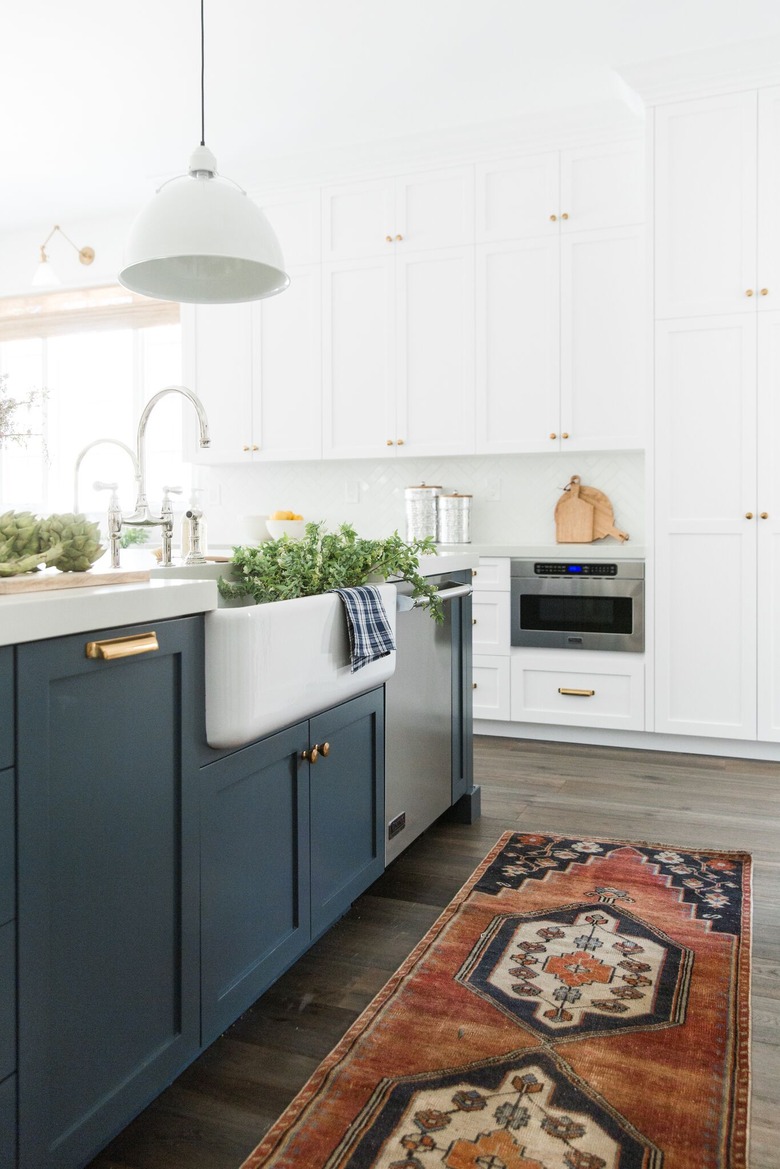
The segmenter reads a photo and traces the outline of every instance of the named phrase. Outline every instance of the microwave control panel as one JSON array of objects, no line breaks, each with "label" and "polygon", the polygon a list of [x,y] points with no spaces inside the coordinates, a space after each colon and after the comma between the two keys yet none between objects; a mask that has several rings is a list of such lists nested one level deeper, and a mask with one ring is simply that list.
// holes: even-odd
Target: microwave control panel
[{"label": "microwave control panel", "polygon": [[535,575],[578,576],[587,576],[610,577],[618,575],[617,564],[611,563],[586,563],[536,562],[534,566]]}]

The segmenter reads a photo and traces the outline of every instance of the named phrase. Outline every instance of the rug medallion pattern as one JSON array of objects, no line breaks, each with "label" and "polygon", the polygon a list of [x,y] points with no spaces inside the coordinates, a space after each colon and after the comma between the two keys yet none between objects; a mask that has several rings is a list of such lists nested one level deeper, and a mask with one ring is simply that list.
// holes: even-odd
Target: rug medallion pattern
[{"label": "rug medallion pattern", "polygon": [[747,1169],[750,858],[744,854],[534,834],[506,833],[438,921],[246,1161],[243,1169],[570,1169]]}]

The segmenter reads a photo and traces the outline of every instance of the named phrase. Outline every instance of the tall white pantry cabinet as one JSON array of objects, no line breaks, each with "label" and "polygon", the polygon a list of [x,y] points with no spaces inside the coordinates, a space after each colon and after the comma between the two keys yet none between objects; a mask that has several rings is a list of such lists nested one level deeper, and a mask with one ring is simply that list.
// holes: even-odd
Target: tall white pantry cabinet
[{"label": "tall white pantry cabinet", "polygon": [[655,497],[656,590],[655,595],[655,731],[773,742],[780,741],[780,386],[780,86],[716,95],[654,108]]}]

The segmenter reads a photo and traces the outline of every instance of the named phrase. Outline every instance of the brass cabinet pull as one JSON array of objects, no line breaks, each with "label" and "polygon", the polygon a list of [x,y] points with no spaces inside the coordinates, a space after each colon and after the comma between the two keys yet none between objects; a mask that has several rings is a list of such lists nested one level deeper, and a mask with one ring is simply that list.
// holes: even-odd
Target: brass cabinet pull
[{"label": "brass cabinet pull", "polygon": [[555,432],[551,432],[549,436],[550,439],[553,440],[557,438],[557,434]]},{"label": "brass cabinet pull", "polygon": [[569,214],[567,213],[562,213],[561,218],[564,221],[569,219]]},{"label": "brass cabinet pull", "polygon": [[478,686],[476,682],[473,682],[472,685],[472,689],[475,690],[479,687]]},{"label": "brass cabinet pull", "polygon": [[260,449],[258,444],[253,444],[251,448],[252,451],[257,451]]},{"label": "brass cabinet pull", "polygon": [[315,744],[310,750],[305,750],[301,752],[301,760],[309,762],[314,765],[319,757],[319,750],[318,745]]},{"label": "brass cabinet pull", "polygon": [[478,574],[478,570],[476,569],[472,569],[471,571],[472,577],[476,577]]},{"label": "brass cabinet pull", "polygon": [[769,291],[768,288],[762,288],[760,291],[760,295],[763,296],[767,296]]},{"label": "brass cabinet pull", "polygon": [[477,625],[477,620],[476,618],[472,618],[472,625],[475,626]]},{"label": "brass cabinet pull", "polygon": [[99,641],[93,641],[85,643],[85,656],[90,659],[97,659],[109,661],[159,650],[156,632],[152,632]]},{"label": "brass cabinet pull", "polygon": [[754,290],[752,289],[747,289],[745,295],[748,297],[752,297],[754,294]]},{"label": "brass cabinet pull", "polygon": [[400,233],[395,236],[395,242],[403,241],[403,237]]},{"label": "brass cabinet pull", "polygon": [[396,444],[400,446],[405,444],[403,439],[398,439]]},{"label": "brass cabinet pull", "polygon": [[574,688],[558,687],[558,693],[562,695],[588,697],[595,696],[595,689],[584,689]]},{"label": "brass cabinet pull", "polygon": [[549,218],[551,222],[556,222],[557,220],[557,215],[553,214],[551,214]]},{"label": "brass cabinet pull", "polygon": [[749,511],[745,513],[745,518],[749,520],[753,519],[753,513]]},{"label": "brass cabinet pull", "polygon": [[764,511],[760,513],[760,518],[765,520],[769,517],[769,513],[765,511]]},{"label": "brass cabinet pull", "polygon": [[250,446],[248,444],[244,444],[242,447],[243,452],[247,452],[250,450]]},{"label": "brass cabinet pull", "polygon": [[569,438],[569,433],[567,432],[563,432],[561,436],[561,438],[565,440]]},{"label": "brass cabinet pull", "polygon": [[385,239],[387,243],[392,243],[393,239],[391,235],[386,235]]},{"label": "brass cabinet pull", "polygon": [[394,444],[392,439],[388,439],[387,441],[386,439],[386,445],[389,446],[395,445]]},{"label": "brass cabinet pull", "polygon": [[330,743],[326,741],[321,744],[315,744],[315,749],[324,757],[328,757],[330,753],[331,748]]}]

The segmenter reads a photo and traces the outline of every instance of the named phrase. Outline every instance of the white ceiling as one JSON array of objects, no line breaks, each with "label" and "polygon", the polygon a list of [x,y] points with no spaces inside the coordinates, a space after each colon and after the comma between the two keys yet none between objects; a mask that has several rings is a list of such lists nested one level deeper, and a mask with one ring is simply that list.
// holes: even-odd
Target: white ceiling
[{"label": "white ceiling", "polygon": [[[780,34],[780,4],[775,0],[383,0],[206,0],[206,136],[223,173],[247,185],[256,185],[273,160],[343,146],[521,116],[537,111],[615,99],[615,67],[680,53]],[[181,172],[200,135],[199,0],[0,0],[0,232],[141,207],[161,179]]]}]

